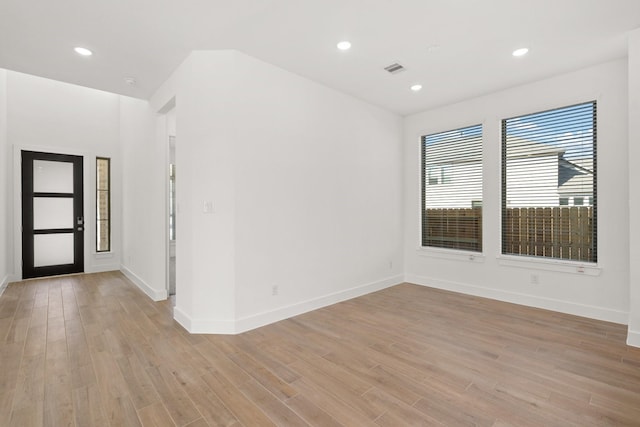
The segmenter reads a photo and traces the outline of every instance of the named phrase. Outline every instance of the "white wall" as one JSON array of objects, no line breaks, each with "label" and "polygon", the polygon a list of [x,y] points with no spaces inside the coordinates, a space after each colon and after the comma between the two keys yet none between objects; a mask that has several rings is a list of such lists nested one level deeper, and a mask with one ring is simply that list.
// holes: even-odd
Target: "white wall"
[{"label": "white wall", "polygon": [[0,213],[2,213],[0,221],[0,295],[9,281],[13,279],[13,249],[12,214],[13,210],[12,205],[12,189],[11,185],[12,163],[12,153],[7,141],[7,115],[6,70],[0,69]]},{"label": "white wall", "polygon": [[[175,156],[177,168],[176,190],[177,200],[176,281],[176,298],[175,317],[191,332],[233,332],[235,327],[235,206],[234,151],[236,143],[234,132],[235,119],[233,101],[237,95],[234,91],[232,52],[216,52],[195,52],[190,55],[166,86],[171,86],[171,97],[175,96],[175,121],[177,139]],[[212,202],[212,213],[203,213],[203,202]],[[169,99],[164,99],[157,104],[162,108]],[[165,89],[161,88],[156,98],[161,98]]]},{"label": "white wall", "polygon": [[[410,116],[405,119],[405,265],[406,281],[622,323],[626,323],[629,310],[629,260],[626,254],[629,244],[629,216],[627,204],[629,170],[627,160],[627,59],[608,63]],[[579,264],[539,262],[501,256],[500,236],[501,232],[500,119],[594,100],[598,100],[598,266],[586,265],[582,274]],[[470,257],[469,253],[420,248],[420,136],[470,125],[483,122],[484,129],[483,256]],[[536,276],[539,284],[532,284],[532,275]]]},{"label": "white wall", "polygon": [[122,166],[118,172],[122,177],[122,271],[154,300],[166,299],[167,294],[166,289],[165,258],[166,244],[165,185],[166,141],[157,138],[164,130],[162,118],[157,117],[147,101],[120,96],[119,104],[120,142]]},{"label": "white wall", "polygon": [[[350,292],[365,292],[402,281],[402,123],[399,117],[240,53],[234,53],[236,71],[233,76],[238,83],[234,92],[237,111],[235,157],[236,196],[235,219],[237,318],[249,326],[283,318],[288,308],[315,308],[318,300],[333,295],[338,299],[350,296]],[[273,295],[273,286],[278,286],[277,295]]]},{"label": "white wall", "polygon": [[[14,247],[15,252],[13,272],[21,274],[20,203],[19,153],[22,149],[80,155],[84,156],[85,216],[88,226],[85,235],[85,272],[119,269],[120,261],[119,242],[120,216],[115,214],[112,219],[112,253],[95,254],[95,227],[90,225],[95,217],[95,156],[103,156],[112,158],[112,188],[120,189],[119,158],[119,96],[114,94],[11,71],[7,71],[7,142],[13,149],[14,172],[10,180],[13,191]],[[112,191],[112,212],[119,212],[121,201],[119,191]]]},{"label": "white wall", "polygon": [[[175,96],[176,132],[180,141],[176,144],[177,180],[177,280],[175,318],[192,332],[231,333],[241,331],[402,281],[401,208],[401,121],[398,117],[290,73],[234,51],[193,52],[170,80],[162,87],[150,102],[157,111]],[[202,206],[210,201],[214,212],[205,213]],[[278,286],[278,296],[272,295],[274,286]]]},{"label": "white wall", "polygon": [[[629,72],[628,77],[629,91],[628,117],[629,125],[628,151],[629,177],[629,212],[630,218],[636,219],[640,217],[640,170],[638,166],[640,162],[640,28],[629,35]],[[640,347],[640,262],[640,224],[635,221],[630,221],[629,238],[630,243],[629,254],[630,275],[629,280],[629,292],[630,306],[628,344]]]}]

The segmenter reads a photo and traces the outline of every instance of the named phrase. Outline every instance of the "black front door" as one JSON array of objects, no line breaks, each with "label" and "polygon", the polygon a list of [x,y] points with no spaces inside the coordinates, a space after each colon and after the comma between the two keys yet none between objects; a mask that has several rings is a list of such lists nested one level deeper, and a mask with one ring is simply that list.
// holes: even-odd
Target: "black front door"
[{"label": "black front door", "polygon": [[24,279],[37,277],[84,272],[84,233],[83,196],[83,157],[68,155],[26,151],[22,151],[22,256],[23,264],[22,271]]}]

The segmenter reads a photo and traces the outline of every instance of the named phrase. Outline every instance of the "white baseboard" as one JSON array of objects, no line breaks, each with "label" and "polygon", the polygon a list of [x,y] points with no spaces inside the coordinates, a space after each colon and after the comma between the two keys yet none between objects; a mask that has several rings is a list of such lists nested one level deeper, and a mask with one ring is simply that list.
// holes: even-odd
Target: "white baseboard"
[{"label": "white baseboard", "polygon": [[498,289],[486,288],[474,285],[448,281],[413,275],[406,275],[406,281],[410,283],[456,292],[538,308],[550,310],[583,317],[606,321],[626,325],[628,322],[628,312],[581,304],[554,299],[525,294],[510,292]]},{"label": "white baseboard", "polygon": [[253,315],[230,321],[211,319],[193,319],[177,307],[174,308],[174,319],[191,333],[222,334],[236,334],[244,332],[301,314],[330,305],[403,283],[404,276],[398,275],[370,283],[309,300]]},{"label": "white baseboard", "polygon": [[211,319],[193,319],[176,306],[174,309],[174,319],[189,332],[195,334],[236,334],[235,326],[235,322],[231,321]]},{"label": "white baseboard", "polygon": [[8,284],[11,280],[11,276],[8,275],[4,277],[0,283],[0,296],[1,296],[6,288],[7,288]]},{"label": "white baseboard", "polygon": [[627,345],[631,346],[638,347],[640,348],[640,332],[639,332],[628,330],[627,339]]},{"label": "white baseboard", "polygon": [[120,271],[140,289],[148,296],[154,301],[159,301],[166,300],[168,296],[166,289],[159,291],[155,289],[150,286],[143,280],[138,276],[123,265],[120,266]]},{"label": "white baseboard", "polygon": [[404,282],[404,275],[398,275],[378,281],[355,287],[324,296],[257,314],[238,319],[236,322],[236,333],[240,333],[317,309],[360,296],[384,289]]}]

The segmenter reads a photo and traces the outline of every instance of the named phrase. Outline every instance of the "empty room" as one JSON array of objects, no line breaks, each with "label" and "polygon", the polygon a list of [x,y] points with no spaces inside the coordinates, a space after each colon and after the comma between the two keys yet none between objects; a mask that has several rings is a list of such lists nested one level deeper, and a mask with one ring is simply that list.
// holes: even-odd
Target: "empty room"
[{"label": "empty room", "polygon": [[640,426],[640,225],[640,132],[640,4],[637,0],[487,1],[378,0],[98,1],[0,0],[0,426],[565,426]]}]

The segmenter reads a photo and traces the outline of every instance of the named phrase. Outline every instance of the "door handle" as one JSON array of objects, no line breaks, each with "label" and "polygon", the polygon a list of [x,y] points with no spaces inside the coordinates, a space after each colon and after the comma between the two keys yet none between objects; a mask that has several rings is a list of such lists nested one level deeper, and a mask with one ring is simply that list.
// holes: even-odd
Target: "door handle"
[{"label": "door handle", "polygon": [[83,217],[77,217],[77,225],[83,225]]}]

